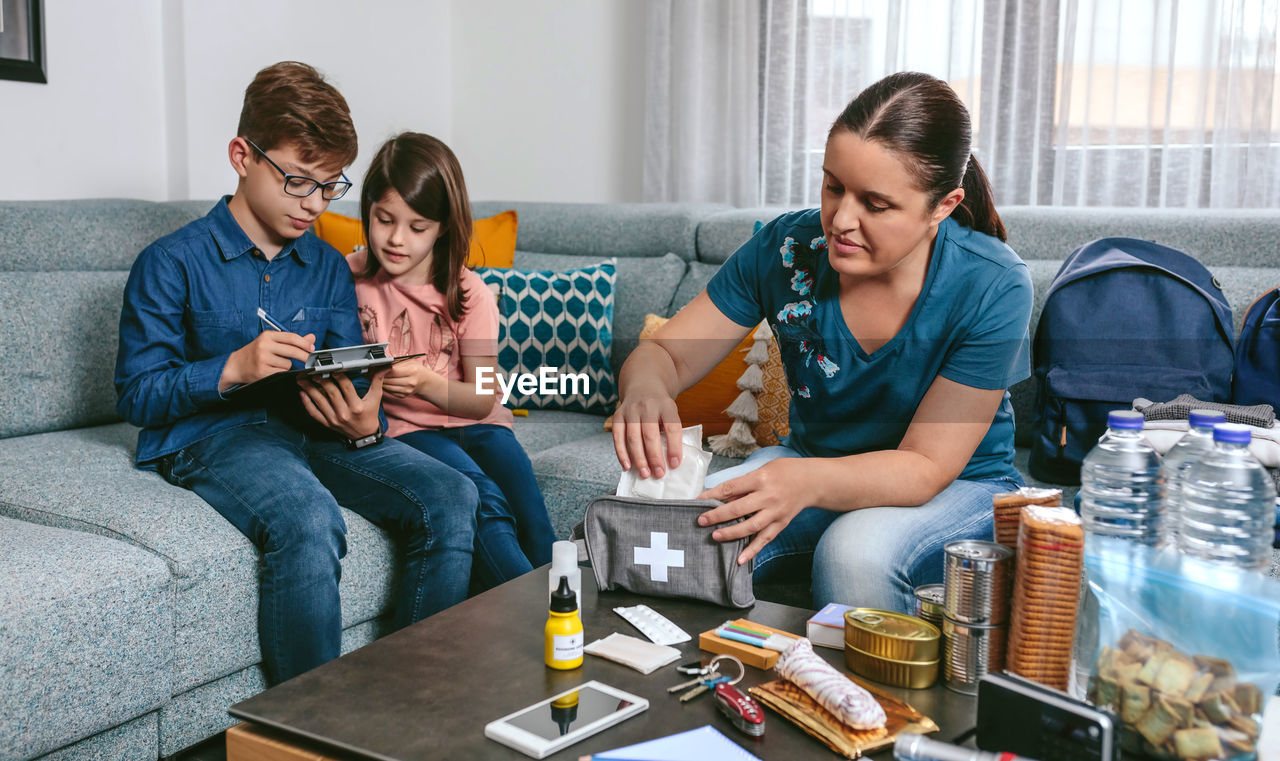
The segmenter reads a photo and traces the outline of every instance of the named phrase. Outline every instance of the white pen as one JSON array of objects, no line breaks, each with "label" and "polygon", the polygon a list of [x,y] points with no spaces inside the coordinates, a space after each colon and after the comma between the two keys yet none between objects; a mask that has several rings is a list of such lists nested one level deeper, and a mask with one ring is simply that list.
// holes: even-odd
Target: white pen
[{"label": "white pen", "polygon": [[283,332],[287,332],[286,329],[281,326],[267,314],[263,308],[257,307],[257,313],[258,317],[274,330]]}]

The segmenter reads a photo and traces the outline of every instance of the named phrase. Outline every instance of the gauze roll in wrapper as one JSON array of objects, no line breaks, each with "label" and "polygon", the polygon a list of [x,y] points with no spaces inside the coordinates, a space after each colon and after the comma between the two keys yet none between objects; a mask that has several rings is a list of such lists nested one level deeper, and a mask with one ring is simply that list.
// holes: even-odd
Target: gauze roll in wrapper
[{"label": "gauze roll in wrapper", "polygon": [[800,637],[796,643],[780,656],[774,668],[780,676],[796,685],[845,724],[854,729],[873,729],[885,727],[887,719],[884,709],[870,693],[846,677],[813,652],[810,640]]}]

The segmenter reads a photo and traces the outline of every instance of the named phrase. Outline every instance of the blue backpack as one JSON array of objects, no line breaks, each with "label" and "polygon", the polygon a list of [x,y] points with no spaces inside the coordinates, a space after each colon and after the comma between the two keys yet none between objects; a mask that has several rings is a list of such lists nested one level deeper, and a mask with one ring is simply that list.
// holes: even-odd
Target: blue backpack
[{"label": "blue backpack", "polygon": [[1280,290],[1272,289],[1257,299],[1247,310],[1236,346],[1232,396],[1233,403],[1241,405],[1269,404],[1280,409]]},{"label": "blue backpack", "polygon": [[1033,344],[1036,392],[1034,433],[1029,464],[1030,474],[1041,481],[1066,485],[1079,485],[1081,461],[1105,431],[1108,410],[1129,408],[1137,396],[1164,402],[1186,392],[1204,401],[1229,401],[1233,360],[1231,310],[1216,280],[1203,265],[1185,253],[1147,241],[1125,238],[1103,238],[1080,247],[1066,259],[1049,288]]}]

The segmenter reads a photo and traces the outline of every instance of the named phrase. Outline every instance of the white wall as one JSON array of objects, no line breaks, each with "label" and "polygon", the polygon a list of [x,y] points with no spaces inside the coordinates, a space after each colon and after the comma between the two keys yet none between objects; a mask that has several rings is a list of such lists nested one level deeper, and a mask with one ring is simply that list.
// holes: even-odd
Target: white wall
[{"label": "white wall", "polygon": [[448,141],[451,121],[449,0],[373,0],[355,5],[345,0],[184,0],[181,5],[182,21],[181,53],[186,75],[174,94],[185,104],[186,161],[174,174],[173,198],[211,198],[234,191],[235,176],[227,161],[227,145],[235,133],[245,87],[259,69],[281,60],[300,60],[316,66],[347,98],[360,141],[360,155],[348,175],[358,184],[373,154],[384,139],[405,128],[429,132]]},{"label": "white wall", "polygon": [[644,0],[373,0],[355,5],[346,0],[45,0],[48,85],[0,81],[0,199],[130,197],[154,200],[215,197],[234,190],[235,177],[227,162],[226,147],[235,130],[245,86],[259,69],[278,60],[297,59],[316,65],[347,97],[360,139],[360,155],[349,175],[358,182],[380,142],[404,128],[428,132],[448,142],[460,156],[473,198],[554,201],[640,201],[644,74]]},{"label": "white wall", "polygon": [[93,197],[128,197],[161,200],[167,196],[165,127],[161,70],[161,0],[134,0],[106,3],[96,0],[45,0],[44,7],[47,85],[0,80],[0,200],[34,200]]},{"label": "white wall", "polygon": [[452,13],[454,101],[451,144],[462,164],[471,196],[478,199],[600,202],[641,200],[644,90],[644,0],[454,0]]}]

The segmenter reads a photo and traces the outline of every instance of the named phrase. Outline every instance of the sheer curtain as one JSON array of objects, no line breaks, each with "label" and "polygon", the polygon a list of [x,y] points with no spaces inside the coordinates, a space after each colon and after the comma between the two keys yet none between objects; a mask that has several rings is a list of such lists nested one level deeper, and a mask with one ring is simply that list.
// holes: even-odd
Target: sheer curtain
[{"label": "sheer curtain", "polygon": [[990,175],[999,204],[1262,207],[1280,205],[1280,88],[1275,59],[1279,0],[651,0],[649,22],[649,82],[645,150],[645,193],[648,200],[691,200],[801,207],[817,203],[825,136],[834,117],[864,87],[893,71],[922,70],[950,82],[974,116],[976,152]]}]

